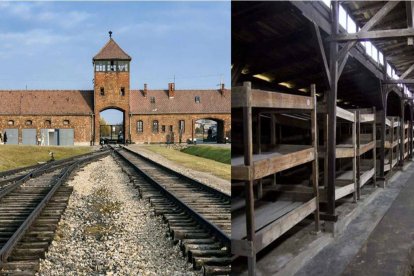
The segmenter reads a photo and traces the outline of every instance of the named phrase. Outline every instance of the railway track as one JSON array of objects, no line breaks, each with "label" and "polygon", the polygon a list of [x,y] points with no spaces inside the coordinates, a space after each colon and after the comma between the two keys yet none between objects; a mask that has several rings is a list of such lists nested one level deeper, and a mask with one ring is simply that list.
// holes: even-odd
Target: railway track
[{"label": "railway track", "polygon": [[71,173],[79,166],[107,155],[110,151],[106,150],[53,162],[38,166],[33,166],[28,169],[10,173],[5,175],[11,176],[9,183],[0,192],[0,275],[34,275],[39,265],[39,258],[44,257],[46,251],[54,236],[60,217],[64,211],[72,191],[71,187],[64,185]]},{"label": "railway track", "polygon": [[168,235],[177,243],[179,243],[183,254],[193,266],[195,270],[202,269],[204,275],[229,275],[231,271],[230,237],[231,233],[231,218],[230,210],[231,200],[230,196],[163,166],[127,148],[114,149],[119,157],[118,161],[134,182],[134,186],[139,190],[140,197],[149,200],[156,215],[161,215],[168,225],[169,231]]}]

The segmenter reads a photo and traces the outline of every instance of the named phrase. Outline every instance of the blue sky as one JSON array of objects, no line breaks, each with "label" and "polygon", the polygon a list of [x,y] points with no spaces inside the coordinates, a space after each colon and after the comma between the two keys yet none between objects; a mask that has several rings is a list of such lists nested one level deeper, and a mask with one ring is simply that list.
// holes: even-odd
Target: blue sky
[{"label": "blue sky", "polygon": [[89,90],[93,88],[92,83],[93,75],[92,58],[108,40],[108,31],[112,30],[115,41],[132,57],[131,70],[131,89],[141,89],[144,83],[148,83],[149,89],[166,89],[168,83],[173,81],[175,75],[176,89],[217,89],[221,79],[229,88],[230,84],[230,2],[53,2],[0,2],[0,89],[25,89],[27,84],[27,89],[80,89]]}]

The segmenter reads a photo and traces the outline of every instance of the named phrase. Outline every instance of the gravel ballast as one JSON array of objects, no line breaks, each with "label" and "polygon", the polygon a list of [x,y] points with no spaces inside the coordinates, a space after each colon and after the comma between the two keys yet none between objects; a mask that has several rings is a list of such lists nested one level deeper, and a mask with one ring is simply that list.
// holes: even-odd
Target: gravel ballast
[{"label": "gravel ballast", "polygon": [[78,172],[68,184],[74,187],[74,191],[70,199],[69,204],[60,222],[55,238],[46,255],[46,259],[41,261],[39,275],[198,275],[180,254],[179,246],[174,246],[171,240],[166,238],[167,228],[160,217],[155,217],[148,202],[144,200],[139,200],[137,192],[131,185],[128,177],[121,169],[112,157],[108,156],[97,162],[91,163]]}]

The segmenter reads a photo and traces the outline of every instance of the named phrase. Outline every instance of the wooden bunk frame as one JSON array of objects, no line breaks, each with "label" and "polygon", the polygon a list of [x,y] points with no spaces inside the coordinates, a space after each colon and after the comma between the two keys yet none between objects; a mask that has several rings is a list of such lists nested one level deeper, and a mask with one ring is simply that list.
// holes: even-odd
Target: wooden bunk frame
[{"label": "wooden bunk frame", "polygon": [[[385,134],[384,145],[384,150],[388,150],[388,153],[384,157],[384,172],[391,172],[393,168],[397,165],[400,159],[400,149],[399,151],[401,141],[400,136],[400,122],[399,117],[395,117],[387,116],[385,122],[386,130],[382,132]],[[377,148],[381,147],[381,140],[377,140]],[[377,171],[379,171],[378,168],[377,166]],[[396,150],[396,153],[393,152]],[[379,162],[376,163],[379,164]]]},{"label": "wooden bunk frame", "polygon": [[410,122],[406,121],[403,126],[404,135],[403,150],[403,156],[404,160],[408,158],[409,154],[409,123]]},{"label": "wooden bunk frame", "polygon": [[[315,85],[311,86],[311,97],[294,95],[251,89],[251,82],[244,82],[242,87],[232,87],[232,108],[243,108],[243,124],[244,152],[243,156],[232,158],[232,181],[244,181],[245,194],[243,202],[232,201],[232,205],[237,204],[239,208],[245,206],[245,211],[235,216],[232,215],[232,253],[237,256],[248,256],[249,275],[254,275],[256,258],[256,254],[308,216],[314,213],[316,231],[319,231],[319,210],[318,179],[317,175],[318,169],[316,102]],[[275,145],[269,150],[261,152],[260,146],[257,154],[253,154],[252,113],[253,108],[260,110],[283,113],[287,112],[310,113],[312,145]],[[254,181],[312,161],[312,187],[301,186],[299,190],[289,191],[282,189],[272,189],[282,195],[275,201],[263,201],[254,199]],[[272,143],[276,141],[272,133]],[[270,131],[274,132],[274,124]],[[278,188],[278,184],[272,188]],[[260,128],[260,121],[257,126]],[[263,185],[260,180],[259,185]]]},{"label": "wooden bunk frame", "polygon": [[[355,110],[356,112],[357,122],[356,126],[357,154],[356,164],[357,168],[357,198],[360,199],[361,192],[361,188],[371,179],[373,180],[373,186],[376,187],[376,169],[377,171],[376,160],[376,110],[374,106],[372,109],[359,109]],[[361,130],[364,125],[372,125],[372,133],[368,134],[363,134]],[[362,159],[362,155],[372,150],[372,160]]]},{"label": "wooden bunk frame", "polygon": [[[336,109],[337,110],[335,119],[340,118],[346,122],[352,124],[351,140],[340,144],[336,144],[336,159],[352,158],[352,169],[344,172],[336,176],[334,185],[335,189],[335,201],[353,193],[354,202],[357,200],[357,192],[358,188],[357,177],[357,154],[356,131],[356,111],[349,111],[337,106]],[[328,141],[327,129],[328,127],[328,117],[326,104],[321,104],[318,108],[318,112],[322,113],[324,117],[324,141],[323,145],[319,145],[319,156],[325,160],[324,177],[324,187],[319,187],[320,191],[320,202],[328,202],[327,190],[328,184],[327,153],[326,149]]]}]

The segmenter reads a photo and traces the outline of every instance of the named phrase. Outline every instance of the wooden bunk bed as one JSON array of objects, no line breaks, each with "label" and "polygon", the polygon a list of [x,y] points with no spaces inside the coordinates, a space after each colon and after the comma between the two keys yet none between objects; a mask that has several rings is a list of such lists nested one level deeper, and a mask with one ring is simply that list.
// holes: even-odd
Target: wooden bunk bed
[{"label": "wooden bunk bed", "polygon": [[[338,127],[337,130],[336,157],[338,165],[335,183],[335,201],[353,193],[354,202],[357,200],[357,176],[356,159],[357,155],[356,132],[356,111],[349,111],[337,106],[336,118]],[[320,202],[327,202],[327,188],[329,184],[327,182],[328,176],[328,171],[326,167],[327,153],[326,148],[328,140],[327,132],[328,122],[328,116],[326,110],[326,104],[322,103],[318,108],[318,112],[322,113],[323,118],[323,122],[324,139],[323,144],[319,144],[319,157],[324,158],[325,160],[325,168],[323,172],[324,185],[319,187],[320,191]],[[347,125],[352,130],[345,134],[339,130],[341,125]]]},{"label": "wooden bunk bed", "polygon": [[[314,212],[315,230],[319,231],[318,169],[316,104],[315,87],[311,87],[312,92],[310,97],[252,89],[250,82],[245,82],[242,87],[232,87],[232,111],[242,108],[243,114],[243,153],[239,156],[232,156],[232,190],[236,187],[244,186],[244,195],[238,198],[232,198],[232,253],[236,256],[246,256],[248,260],[249,274],[254,274],[256,254]],[[276,144],[275,125],[277,114],[299,114],[307,114],[309,120],[311,143],[308,145]],[[264,178],[270,179],[280,172],[307,164],[312,166],[309,181],[312,185],[284,185],[276,184],[274,180],[270,185],[262,188]],[[260,137],[261,119],[266,113],[272,119],[270,128],[271,136],[270,144],[263,143]],[[253,111],[256,115],[256,137],[253,137]],[[254,193],[254,184],[258,187],[256,199]],[[253,138],[256,138],[256,147],[255,147]]]}]

